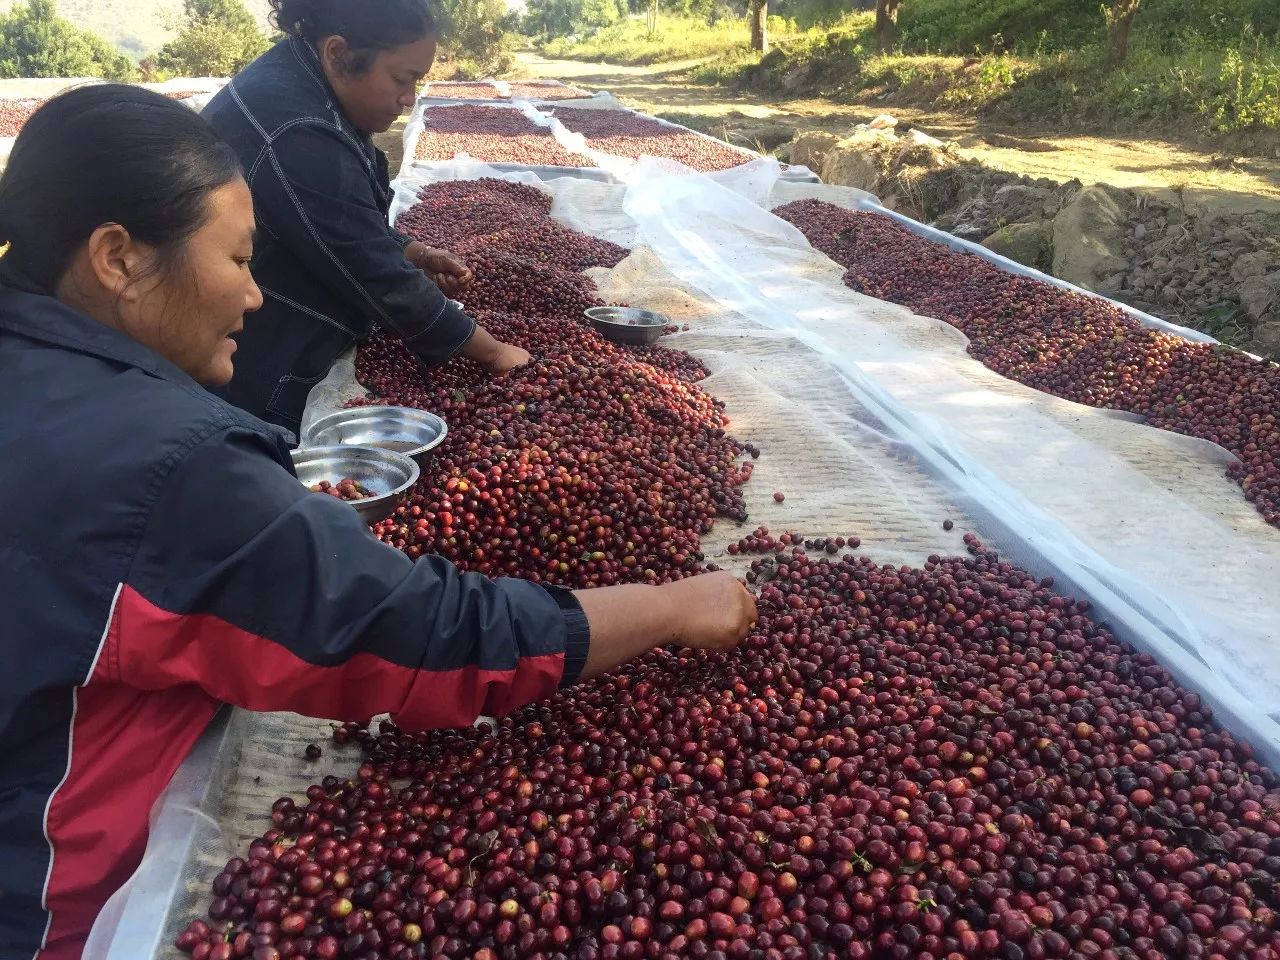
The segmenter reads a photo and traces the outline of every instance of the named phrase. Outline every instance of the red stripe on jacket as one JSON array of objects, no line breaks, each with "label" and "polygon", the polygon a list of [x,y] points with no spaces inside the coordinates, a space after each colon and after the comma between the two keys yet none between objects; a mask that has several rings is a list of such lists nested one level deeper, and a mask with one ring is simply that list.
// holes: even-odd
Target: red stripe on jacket
[{"label": "red stripe on jacket", "polygon": [[263,711],[287,710],[320,718],[357,719],[390,712],[407,727],[423,729],[468,726],[479,714],[502,715],[521,705],[556,693],[563,673],[563,653],[521,658],[515,670],[488,670],[471,666],[441,672],[398,665],[366,652],[356,653],[340,664],[320,667],[303,659],[284,646],[206,614],[185,615],[166,612],[126,585],[122,591],[117,616],[129,641],[121,650],[120,669],[123,679],[135,686],[152,690],[179,684],[196,684],[217,699],[249,709]]},{"label": "red stripe on jacket", "polygon": [[106,645],[87,684],[75,691],[76,705],[71,733],[71,761],[67,777],[50,802],[46,831],[53,857],[44,904],[51,915],[45,946],[36,956],[37,960],[78,960],[91,927],[106,900],[134,873],[145,851],[150,810],[220,705],[197,688],[186,686],[157,691],[141,691],[122,684],[112,673],[111,657],[117,642],[117,620],[108,634]]},{"label": "red stripe on jacket", "polygon": [[145,851],[150,810],[223,701],[260,711],[286,710],[324,718],[354,719],[391,711],[410,729],[465,726],[481,714],[502,715],[525,703],[556,692],[565,660],[561,654],[523,658],[515,671],[483,670],[474,666],[438,672],[400,666],[361,652],[334,666],[313,666],[281,645],[209,615],[185,615],[166,612],[126,585],[121,590],[103,649],[88,684],[77,689],[69,773],[50,803],[47,832],[54,854],[46,902],[52,916],[47,943],[35,960],[77,960],[102,904],[134,873]]}]

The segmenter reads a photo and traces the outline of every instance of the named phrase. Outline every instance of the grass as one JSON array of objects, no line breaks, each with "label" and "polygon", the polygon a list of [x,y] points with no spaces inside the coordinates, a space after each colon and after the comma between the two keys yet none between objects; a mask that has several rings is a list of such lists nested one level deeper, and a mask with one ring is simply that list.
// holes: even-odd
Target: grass
[{"label": "grass", "polygon": [[714,57],[690,72],[695,81],[735,85],[774,94],[818,95],[885,105],[935,106],[998,120],[1031,121],[1080,129],[1175,130],[1206,135],[1280,132],[1280,3],[1275,0],[1144,0],[1137,19],[1128,63],[1116,72],[1103,69],[1105,27],[1099,4],[1074,0],[913,0],[902,5],[898,49],[884,56],[875,51],[873,13],[849,13],[824,25],[802,30],[778,20],[772,52],[764,56],[750,51],[745,19],[708,24],[691,18],[666,18],[651,37],[642,20],[628,19],[576,44],[561,41],[546,46],[548,54],[637,64]]},{"label": "grass", "polygon": [[[599,31],[594,36],[574,41],[564,37],[540,44],[541,50],[549,56],[630,65],[642,65],[745,53],[749,52],[750,34],[745,19],[733,18],[710,24],[699,18],[665,15],[659,17],[657,28],[651,35],[643,18],[629,17]],[[770,18],[775,29],[785,29],[785,24],[777,18]]]}]

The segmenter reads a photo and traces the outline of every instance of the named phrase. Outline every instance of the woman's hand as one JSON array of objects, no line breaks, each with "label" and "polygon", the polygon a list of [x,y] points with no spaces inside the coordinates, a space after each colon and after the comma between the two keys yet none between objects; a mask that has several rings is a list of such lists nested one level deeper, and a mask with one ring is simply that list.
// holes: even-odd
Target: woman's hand
[{"label": "woman's hand", "polygon": [[721,571],[689,578],[661,586],[625,585],[574,591],[590,626],[590,647],[581,679],[597,676],[653,648],[673,643],[697,649],[718,650],[733,648],[746,637],[757,621],[756,600],[733,575]]},{"label": "woman's hand", "polygon": [[473,335],[462,348],[462,355],[480,364],[490,376],[499,376],[532,361],[531,355],[523,348],[497,340],[481,326],[477,324]]},{"label": "woman's hand", "polygon": [[531,355],[521,347],[498,341],[498,349],[489,362],[483,364],[487,372],[492,376],[499,376],[509,372],[514,369],[528,364],[532,359]]},{"label": "woman's hand", "polygon": [[413,241],[405,249],[406,260],[429,275],[436,284],[447,296],[456,297],[462,294],[473,282],[474,276],[469,267],[460,259],[446,250],[430,247],[418,241]]},{"label": "woman's hand", "polygon": [[688,647],[711,650],[732,648],[742,641],[755,625],[758,618],[755,598],[736,577],[724,570],[676,581],[661,588],[669,593],[673,607],[682,615],[683,622],[676,625],[676,641]]}]

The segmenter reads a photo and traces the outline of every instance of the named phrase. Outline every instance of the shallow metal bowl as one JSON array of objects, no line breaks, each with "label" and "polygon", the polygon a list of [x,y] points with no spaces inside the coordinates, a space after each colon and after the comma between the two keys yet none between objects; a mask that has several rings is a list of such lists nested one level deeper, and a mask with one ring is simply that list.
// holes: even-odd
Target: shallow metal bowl
[{"label": "shallow metal bowl", "polygon": [[641,309],[606,306],[590,308],[584,311],[598,332],[612,342],[629,345],[648,345],[654,343],[665,333],[670,321],[662,314]]},{"label": "shallow metal bowl", "polygon": [[435,414],[412,408],[396,406],[366,406],[337,411],[320,418],[307,427],[303,435],[303,447],[350,445],[382,448],[404,454],[414,460],[422,470],[427,468],[434,457],[434,451],[444,440],[449,432],[446,422]]},{"label": "shallow metal bowl", "polygon": [[375,495],[362,500],[346,501],[366,523],[373,523],[390,516],[405,499],[408,491],[419,480],[420,472],[417,464],[404,454],[382,448],[342,445],[300,448],[292,452],[295,473],[306,488],[325,480],[335,484],[347,478],[352,478]]}]

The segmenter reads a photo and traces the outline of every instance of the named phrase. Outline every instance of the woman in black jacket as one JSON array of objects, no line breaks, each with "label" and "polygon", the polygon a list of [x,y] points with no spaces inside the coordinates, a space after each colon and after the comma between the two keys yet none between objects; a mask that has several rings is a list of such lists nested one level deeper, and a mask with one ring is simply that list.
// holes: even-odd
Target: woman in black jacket
[{"label": "woman in black jacket", "polygon": [[461,353],[498,375],[530,361],[526,350],[494,339],[449,298],[463,294],[472,277],[467,267],[449,253],[413,242],[387,225],[391,194],[386,155],[374,146],[370,135],[387,130],[413,101],[435,57],[437,29],[426,0],[272,0],[274,19],[287,38],[246,68],[208,105],[204,115],[237,153],[252,191],[260,233],[253,269],[265,297],[264,307],[238,337],[237,374],[221,395],[244,410],[297,432],[308,394],[343,352],[378,328],[401,339],[426,366],[435,366]]},{"label": "woman in black jacket", "polygon": [[254,253],[254,207],[234,154],[194,112],[137,87],[84,87],[49,101],[25,125],[0,184],[0,312],[0,485],[15,497],[0,517],[0,957],[76,960],[102,903],[132,874],[146,845],[148,811],[209,720],[223,703],[344,720],[390,712],[410,727],[458,726],[481,714],[500,715],[669,641],[708,648],[734,646],[755,621],[754,601],[738,582],[722,572],[663,586],[625,586],[571,592],[514,579],[489,580],[431,556],[415,562],[376,540],[348,504],[306,491],[295,477],[281,432],[205,391],[232,379],[235,335],[263,299],[248,268]]}]

